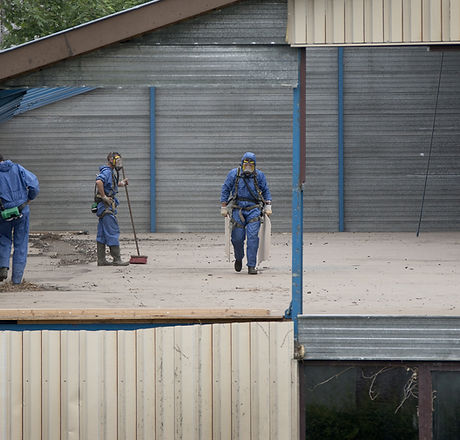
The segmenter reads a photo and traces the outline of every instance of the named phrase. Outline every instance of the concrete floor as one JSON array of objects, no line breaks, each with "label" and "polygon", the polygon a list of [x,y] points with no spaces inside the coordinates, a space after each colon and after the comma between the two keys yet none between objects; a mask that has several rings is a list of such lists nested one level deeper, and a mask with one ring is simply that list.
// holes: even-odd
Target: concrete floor
[{"label": "concrete floor", "polygon": [[[102,308],[213,309],[228,308],[251,309],[269,309],[273,315],[283,314],[291,299],[291,234],[272,234],[271,260],[261,264],[259,276],[248,276],[245,266],[240,274],[233,271],[233,264],[224,260],[224,234],[139,234],[140,254],[148,256],[148,264],[123,267],[97,267],[95,262],[71,265],[60,265],[60,248],[43,253],[31,246],[25,277],[26,281],[45,290],[35,290],[25,287],[11,292],[3,285],[0,293],[1,309],[36,308]],[[423,233],[417,238],[414,233],[304,233],[304,314],[381,314],[460,315],[460,232],[444,233]],[[122,253],[126,259],[136,252],[134,242],[127,233],[122,236]],[[95,248],[94,236],[76,235],[71,238]]]}]

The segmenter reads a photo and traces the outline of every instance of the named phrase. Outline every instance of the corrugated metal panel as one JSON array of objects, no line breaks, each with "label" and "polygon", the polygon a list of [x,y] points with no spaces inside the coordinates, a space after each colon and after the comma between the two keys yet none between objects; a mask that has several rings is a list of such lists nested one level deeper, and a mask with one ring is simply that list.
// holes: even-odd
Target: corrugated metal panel
[{"label": "corrugated metal panel", "polygon": [[88,92],[94,89],[94,87],[69,87],[47,88],[33,88],[27,90],[20,104],[19,108],[15,111],[15,115],[47,105],[84,93]]},{"label": "corrugated metal panel", "polygon": [[118,86],[133,87],[161,86],[192,87],[238,87],[251,85],[258,86],[282,86],[291,87],[297,83],[296,51],[286,46],[241,45],[237,46],[212,45],[152,46],[139,44],[133,45],[120,44],[85,55],[64,61],[55,66],[7,81],[6,86],[20,88],[21,84],[34,87],[77,86],[112,87]]},{"label": "corrugated metal panel", "polygon": [[436,317],[418,316],[375,316],[353,315],[304,315],[299,317],[299,343],[305,347],[305,354],[304,359],[311,360],[398,360],[439,361],[460,361],[460,318],[453,316]]},{"label": "corrugated metal panel", "polygon": [[306,56],[306,179],[304,190],[304,231],[338,231],[338,135],[337,54],[337,49],[333,48],[315,49],[307,49]]},{"label": "corrugated metal panel", "polygon": [[13,117],[15,113],[18,109],[24,96],[26,93],[26,89],[15,89],[11,90],[0,90],[0,123],[5,122]]},{"label": "corrugated metal panel", "polygon": [[185,232],[222,231],[223,224],[219,209],[220,192],[227,173],[239,164],[244,151],[253,151],[257,157],[257,166],[266,174],[274,202],[273,229],[277,231],[290,230],[291,176],[292,164],[292,91],[285,88],[245,88],[236,90],[220,89],[158,89],[156,94],[157,108],[156,116],[157,204],[157,228],[159,232]]},{"label": "corrugated metal panel", "polygon": [[[424,48],[346,48],[344,52],[345,198],[345,230],[350,231],[416,231],[420,210],[432,130],[441,57],[440,52],[429,52]],[[444,58],[431,161],[423,216],[422,231],[457,230],[460,226],[460,206],[457,199],[460,189],[460,151],[458,147],[460,111],[458,104],[460,97],[460,52],[446,53]]]},{"label": "corrugated metal panel", "polygon": [[[150,227],[150,164],[149,89],[134,89],[100,89],[20,115],[2,125],[0,132],[0,143],[5,157],[21,164],[38,176],[41,189],[40,195],[31,205],[31,228],[37,230],[96,230],[97,217],[89,211],[94,195],[94,182],[100,166],[105,164],[108,151],[118,151],[123,155],[127,176],[130,180],[130,195],[136,227],[141,231],[148,231]],[[125,192],[120,188],[120,199],[119,220],[121,229],[127,232],[131,230]]]},{"label": "corrugated metal panel", "polygon": [[245,0],[237,4],[214,11],[203,16],[184,21],[173,26],[169,26],[151,33],[137,40],[133,40],[133,43],[150,45],[155,44],[184,44],[188,45],[197,44],[282,44],[286,44],[287,0]]},{"label": "corrugated metal panel", "polygon": [[[221,438],[259,439],[268,436],[275,438],[298,438],[298,404],[297,361],[293,359],[293,322],[270,322],[179,326],[132,330],[68,330],[0,331],[0,433],[3,439],[41,438],[82,439],[117,439],[140,438],[157,439],[188,438],[192,439]],[[54,408],[53,418],[48,417]]]},{"label": "corrugated metal panel", "polygon": [[395,44],[460,43],[460,2],[456,0],[410,0],[406,1],[396,0],[337,0],[333,1],[319,0],[288,0],[288,40],[291,45],[299,46],[316,45],[356,45]]}]

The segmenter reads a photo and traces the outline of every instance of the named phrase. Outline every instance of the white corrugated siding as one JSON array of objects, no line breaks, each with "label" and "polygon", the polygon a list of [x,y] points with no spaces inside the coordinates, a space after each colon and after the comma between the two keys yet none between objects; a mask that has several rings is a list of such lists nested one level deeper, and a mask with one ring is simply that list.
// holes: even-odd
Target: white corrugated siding
[{"label": "white corrugated siding", "polygon": [[460,43],[460,0],[288,0],[288,42],[294,46],[325,45],[419,44],[438,43]]},{"label": "white corrugated siding", "polygon": [[162,439],[298,439],[297,363],[293,358],[293,327],[291,322],[245,323],[162,327],[153,329],[124,330],[0,331],[0,436],[2,440],[43,438],[91,440]]}]

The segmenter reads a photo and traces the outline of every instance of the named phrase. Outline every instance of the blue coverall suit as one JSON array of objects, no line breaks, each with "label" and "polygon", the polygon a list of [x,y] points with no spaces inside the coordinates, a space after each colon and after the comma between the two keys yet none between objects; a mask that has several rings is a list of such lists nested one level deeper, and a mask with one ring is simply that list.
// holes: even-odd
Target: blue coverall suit
[{"label": "blue coverall suit", "polygon": [[[116,216],[117,210],[113,210],[112,207],[108,207],[102,201],[98,203],[97,210],[97,215],[99,218],[96,241],[109,246],[119,246],[119,240],[120,230]],[[113,199],[115,203],[116,208],[119,204],[119,200],[115,197],[118,192],[118,183],[115,171],[109,166],[105,165],[100,167],[100,171],[95,180],[102,180],[105,194]],[[107,209],[108,213],[102,215]]]},{"label": "blue coverall suit", "polygon": [[[254,195],[258,196],[258,194],[253,177],[245,177],[241,170],[237,190],[235,187],[239,168],[234,168],[228,174],[222,188],[220,203],[229,201],[230,196],[237,195],[236,204],[233,210],[232,215],[233,228],[231,238],[234,249],[235,259],[241,261],[244,256],[244,244],[245,236],[247,236],[247,266],[252,267],[256,267],[257,255],[259,244],[258,234],[260,227],[260,220],[254,221],[250,221],[256,218],[260,218],[261,214],[261,210],[258,206],[250,210],[238,209],[253,206],[257,203],[247,186],[248,184]],[[262,171],[255,169],[256,174],[257,184],[262,194],[264,200],[271,200],[271,196],[265,175]],[[244,154],[243,159],[248,158],[255,161],[255,156]],[[238,198],[248,199],[250,200],[238,200]]]},{"label": "blue coverall suit", "polygon": [[[12,263],[12,283],[19,284],[22,280],[27,260],[29,232],[29,225],[30,209],[27,204],[21,210],[22,217],[14,219],[10,221],[5,221],[0,216],[0,267],[9,268],[9,261],[12,247],[14,244],[14,249]],[[8,160],[0,162],[0,198],[4,209],[19,207],[28,201],[36,198],[39,193],[39,183],[37,177],[32,173],[20,165]]]}]

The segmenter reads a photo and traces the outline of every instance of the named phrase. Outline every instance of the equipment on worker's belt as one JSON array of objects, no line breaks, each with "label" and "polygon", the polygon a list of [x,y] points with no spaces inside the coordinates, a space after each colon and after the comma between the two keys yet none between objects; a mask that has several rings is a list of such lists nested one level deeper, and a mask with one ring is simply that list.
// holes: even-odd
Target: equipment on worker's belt
[{"label": "equipment on worker's belt", "polygon": [[[147,262],[147,256],[140,255],[140,254],[136,233],[133,218],[128,191],[127,185],[126,184],[124,185],[126,192],[126,194],[128,205],[130,217],[131,222],[135,241],[137,251],[137,255],[131,255],[129,263],[132,264],[146,264]],[[125,174],[124,167],[121,167],[123,177],[124,181],[126,179]]]},{"label": "equipment on worker's belt", "polygon": [[22,216],[22,211],[27,204],[27,202],[24,203],[19,206],[5,209],[3,204],[0,199],[0,214],[1,218],[5,221],[10,221],[21,218]]},{"label": "equipment on worker's belt", "polygon": [[95,214],[97,213],[97,209],[98,203],[94,202],[93,202],[91,206],[91,212]]}]

